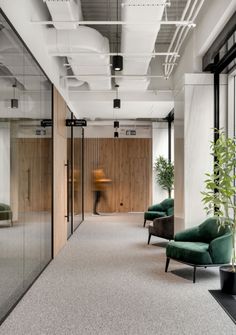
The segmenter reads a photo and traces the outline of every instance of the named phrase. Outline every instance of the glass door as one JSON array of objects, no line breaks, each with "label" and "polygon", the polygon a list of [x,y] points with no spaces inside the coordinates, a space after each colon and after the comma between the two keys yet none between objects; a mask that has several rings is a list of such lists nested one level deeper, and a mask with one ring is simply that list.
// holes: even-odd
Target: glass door
[{"label": "glass door", "polygon": [[73,189],[73,229],[75,230],[80,224],[83,220],[83,128],[81,127],[74,127],[73,130],[73,156],[74,154],[73,161],[73,178],[74,182]]},{"label": "glass door", "polygon": [[[83,128],[81,127],[67,126],[67,161],[66,165],[67,175],[67,237],[69,238],[83,220]],[[68,109],[67,118],[71,120],[75,119],[74,115]]]},{"label": "glass door", "polygon": [[[72,127],[67,127],[67,156],[66,171],[67,191],[67,238],[68,238],[72,235],[73,231],[73,214],[72,216],[73,210],[73,131]],[[71,113],[69,109],[68,110],[67,115],[67,119],[69,119],[73,118],[73,114]]]}]

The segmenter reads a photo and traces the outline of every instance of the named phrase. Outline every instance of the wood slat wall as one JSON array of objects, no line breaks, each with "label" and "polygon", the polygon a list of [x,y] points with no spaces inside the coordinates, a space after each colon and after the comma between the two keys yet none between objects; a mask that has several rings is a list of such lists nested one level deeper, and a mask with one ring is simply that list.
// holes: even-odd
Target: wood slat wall
[{"label": "wood slat wall", "polygon": [[104,167],[105,175],[113,181],[108,187],[106,200],[102,199],[100,204],[98,210],[102,212],[117,212],[144,211],[152,202],[152,140],[148,138],[131,139],[93,138],[85,138],[84,143],[85,160],[84,164],[85,168],[85,212],[92,212],[93,204],[93,188],[91,175],[93,170],[98,166]]},{"label": "wood slat wall", "polygon": [[19,168],[19,211],[49,211],[51,207],[51,202],[52,168],[52,161],[51,148],[52,140],[48,138],[18,138],[16,145],[18,146]]}]

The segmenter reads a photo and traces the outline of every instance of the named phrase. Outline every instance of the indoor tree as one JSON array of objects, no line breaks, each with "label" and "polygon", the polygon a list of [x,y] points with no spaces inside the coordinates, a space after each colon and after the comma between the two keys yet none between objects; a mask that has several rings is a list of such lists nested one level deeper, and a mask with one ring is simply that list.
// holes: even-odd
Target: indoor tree
[{"label": "indoor tree", "polygon": [[173,163],[169,161],[162,156],[158,156],[154,164],[154,170],[156,174],[156,181],[160,186],[163,189],[168,191],[169,199],[171,196],[171,191],[173,190],[174,178],[174,167]]},{"label": "indoor tree", "polygon": [[214,168],[212,173],[206,173],[207,178],[205,181],[205,190],[203,193],[203,201],[207,214],[212,214],[218,217],[219,226],[228,226],[232,234],[232,266],[231,271],[235,272],[236,269],[235,264],[235,248],[236,226],[236,187],[235,183],[236,179],[236,138],[228,138],[224,132],[215,130],[219,136],[216,142],[211,142],[211,154],[214,158]]}]

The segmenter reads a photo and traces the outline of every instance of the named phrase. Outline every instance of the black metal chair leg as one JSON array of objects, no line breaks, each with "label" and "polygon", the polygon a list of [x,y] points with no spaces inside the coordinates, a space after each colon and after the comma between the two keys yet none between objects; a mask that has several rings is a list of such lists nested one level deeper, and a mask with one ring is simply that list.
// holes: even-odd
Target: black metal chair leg
[{"label": "black metal chair leg", "polygon": [[195,283],[196,279],[196,266],[194,266],[193,273],[193,283]]},{"label": "black metal chair leg", "polygon": [[143,227],[145,227],[146,221],[146,219],[144,219],[144,222]]},{"label": "black metal chair leg", "polygon": [[170,262],[170,258],[167,257],[166,260],[165,272],[169,271],[168,270],[169,262]]},{"label": "black metal chair leg", "polygon": [[148,240],[148,246],[150,242],[150,240],[152,235],[149,233]]}]

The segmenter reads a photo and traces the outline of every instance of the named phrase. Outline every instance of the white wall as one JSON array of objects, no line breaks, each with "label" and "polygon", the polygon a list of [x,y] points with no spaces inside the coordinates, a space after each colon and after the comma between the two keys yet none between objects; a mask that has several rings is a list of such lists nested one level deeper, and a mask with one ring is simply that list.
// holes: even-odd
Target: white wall
[{"label": "white wall", "polygon": [[213,163],[213,158],[210,154],[210,143],[213,139],[213,133],[212,129],[214,124],[213,118],[214,114],[213,75],[207,74],[185,74],[185,96],[184,107],[185,111],[184,128],[184,207],[185,227],[195,226],[201,223],[206,217],[206,213],[203,205],[201,192],[205,190],[204,181],[206,178],[205,173],[212,173]]},{"label": "white wall", "polygon": [[[182,227],[190,227],[200,224],[206,217],[206,213],[202,201],[202,192],[205,188],[204,180],[206,179],[205,173],[212,171],[213,165],[213,158],[210,154],[210,143],[213,139],[214,115],[214,79],[212,74],[203,73],[201,74],[185,74],[182,88],[176,98],[175,112],[179,122],[175,124],[176,129],[175,132],[175,192],[176,203],[175,214],[177,218],[178,224],[182,224]],[[225,76],[221,76],[220,87],[220,96],[222,116],[222,125],[225,125],[227,83]]]},{"label": "white wall", "polygon": [[3,121],[0,125],[0,202],[3,203],[10,205],[10,127],[9,123],[3,123]]},{"label": "white wall", "polygon": [[174,132],[174,152],[175,150],[174,159],[174,165],[175,169],[174,171],[175,179],[174,183],[175,197],[175,231],[182,230],[184,227],[184,84],[179,90],[175,92],[175,104],[174,109],[175,109]]},{"label": "white wall", "polygon": [[[201,193],[204,189],[205,172],[211,172],[213,165],[212,157],[210,155],[210,141],[213,137],[213,118],[214,114],[213,105],[214,101],[213,88],[213,75],[202,73],[202,57],[208,49],[236,9],[236,0],[215,0],[213,1],[205,1],[204,5],[196,21],[197,25],[192,31],[180,53],[181,55],[178,65],[173,76],[173,80],[175,96],[175,229],[177,230],[197,225],[206,217],[201,200],[202,198]],[[227,86],[222,75],[221,82],[221,94],[220,101],[222,113],[221,126],[225,126],[226,94]]]}]

